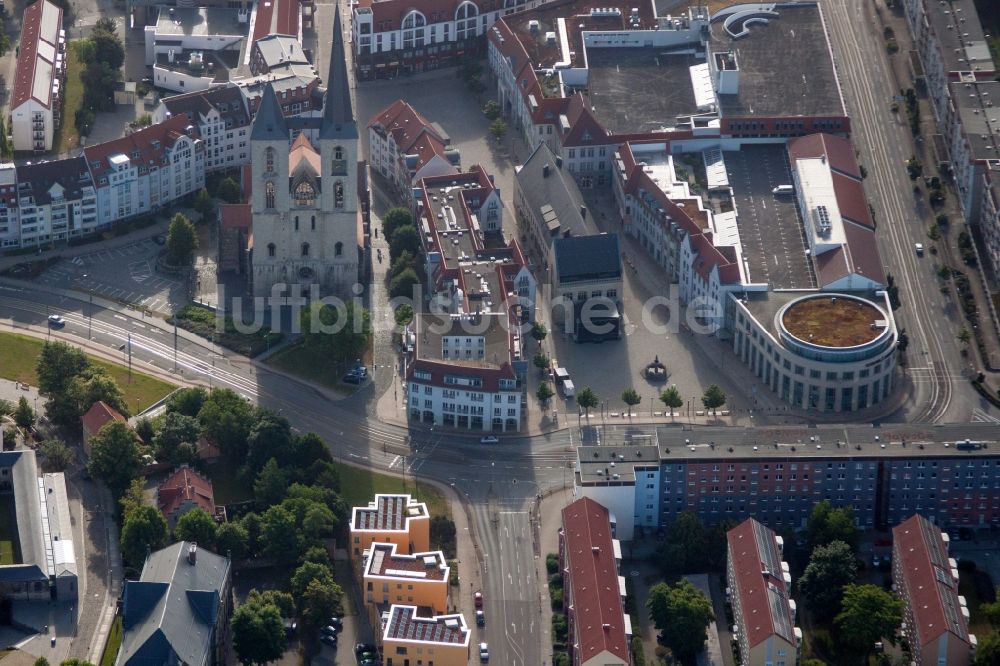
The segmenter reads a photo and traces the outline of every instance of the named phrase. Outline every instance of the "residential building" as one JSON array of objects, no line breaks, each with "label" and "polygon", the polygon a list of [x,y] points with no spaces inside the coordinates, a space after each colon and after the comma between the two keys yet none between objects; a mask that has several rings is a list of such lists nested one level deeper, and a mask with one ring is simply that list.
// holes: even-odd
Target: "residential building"
[{"label": "residential building", "polygon": [[[231,73],[237,70],[242,62],[251,18],[250,10],[219,7],[169,6],[163,5],[158,8],[157,21],[152,25],[147,25],[144,30],[146,67],[153,67],[154,84],[159,88],[181,93],[203,90],[227,84]],[[272,3],[257,3],[261,6],[270,7]]]},{"label": "residential building", "polygon": [[461,614],[419,616],[417,607],[410,605],[393,605],[381,617],[381,631],[377,634],[380,639],[382,652],[386,666],[402,666],[426,659],[428,664],[432,661],[437,666],[467,666],[470,658],[470,644],[471,632]]},{"label": "residential building", "polygon": [[368,551],[373,543],[386,544],[395,544],[398,553],[410,555],[429,551],[429,515],[426,504],[418,501],[407,494],[392,495],[388,494],[376,494],[375,498],[366,506],[352,508],[351,529],[351,555],[357,562],[361,562],[362,554]]},{"label": "residential building", "polygon": [[24,247],[88,234],[109,223],[98,217],[96,189],[86,160],[82,155],[77,157],[16,166],[19,230],[19,244]]},{"label": "residential building", "polygon": [[741,663],[747,666],[795,666],[798,661],[803,632],[796,626],[796,604],[790,597],[791,581],[788,564],[783,561],[783,541],[774,531],[752,518],[748,519],[727,532],[727,594],[732,605],[736,640],[739,646]]},{"label": "residential building", "polygon": [[[359,279],[360,247],[363,234],[358,202],[358,132],[353,112],[338,9],[335,16],[330,68],[322,118],[285,117],[274,87],[269,83],[251,129],[251,172],[254,185],[250,197],[253,223],[250,259],[253,293],[257,296],[270,296],[276,290],[285,293],[301,288],[310,293],[316,291],[346,297]],[[319,134],[312,141],[301,130],[312,128]]]},{"label": "residential building", "polygon": [[59,6],[48,0],[36,0],[25,8],[22,19],[14,82],[10,100],[11,131],[14,151],[45,152],[51,150],[55,133],[61,123],[61,103],[65,74],[65,32],[62,27],[63,13]]},{"label": "residential building", "polygon": [[231,563],[229,559],[199,548],[195,543],[182,541],[150,554],[146,559],[139,580],[126,580],[122,600],[122,641],[115,664],[119,666],[138,666],[148,664],[187,664],[193,666],[212,666],[226,663],[233,606]]},{"label": "residential building", "polygon": [[580,666],[628,666],[632,663],[630,646],[632,635],[631,618],[624,612],[625,582],[620,570],[621,548],[613,533],[614,529],[608,509],[590,498],[584,497],[573,502],[562,510],[562,528],[559,533],[559,561],[563,579],[563,600],[568,628],[566,644],[573,664]]},{"label": "residential building", "polygon": [[97,215],[102,224],[157,210],[186,195],[202,188],[205,182],[205,145],[196,128],[184,114],[136,131],[120,139],[87,147],[84,152],[97,192]]},{"label": "residential building", "polygon": [[270,85],[274,90],[282,112],[285,116],[319,117],[322,112],[324,91],[319,88],[320,78],[312,64],[287,63],[274,66],[265,74],[235,78],[231,79],[231,83],[239,87],[244,96],[246,106],[253,119],[263,99],[265,90]]},{"label": "residential building", "polygon": [[249,163],[249,141],[250,119],[242,89],[234,85],[225,85],[202,91],[167,97],[161,100],[153,114],[153,123],[158,124],[177,116],[185,116],[190,124],[195,125],[204,143],[206,173],[237,168]]},{"label": "residential building", "polygon": [[1000,441],[994,424],[943,425],[932,430],[916,425],[899,425],[889,429],[865,425],[755,428],[704,427],[689,431],[667,425],[657,428],[654,446],[581,446],[578,451],[577,492],[604,504],[615,517],[619,539],[631,540],[672,521],[684,511],[694,512],[707,524],[718,524],[724,520],[742,520],[752,516],[780,531],[803,529],[814,504],[823,499],[838,507],[852,506],[859,528],[886,530],[917,511],[945,529],[1000,524],[1000,455],[994,450]]},{"label": "residential building", "polygon": [[[982,173],[980,186],[982,194],[979,201],[979,211],[978,216],[982,238],[982,243],[978,244],[978,250],[985,255],[995,271],[1000,270],[1000,161],[989,163]],[[2,217],[0,217],[0,229],[3,227]],[[0,209],[0,216],[4,213]]]},{"label": "residential building", "polygon": [[171,528],[175,527],[178,520],[183,514],[196,508],[201,508],[211,516],[216,516],[216,506],[214,500],[214,490],[212,481],[186,465],[181,465],[157,486],[157,503],[160,510],[166,518]]},{"label": "residential building", "polygon": [[399,553],[397,543],[373,543],[365,554],[362,578],[365,601],[372,606],[388,608],[391,604],[404,604],[431,609],[433,613],[444,613],[448,611],[449,567],[441,551],[421,552],[410,554]]},{"label": "residential building", "polygon": [[20,226],[18,210],[18,200],[17,173],[14,163],[0,163],[0,248],[18,247],[20,240]]},{"label": "residential building", "polygon": [[29,449],[0,452],[0,493],[12,497],[8,502],[9,519],[15,526],[12,563],[0,566],[0,591],[6,599],[27,601],[76,600],[78,593],[77,583],[78,579],[74,548],[75,539],[70,518],[64,478],[62,474],[39,475],[34,451]]},{"label": "residential building", "polygon": [[621,252],[617,233],[561,237],[554,239],[551,250],[551,298],[553,323],[562,325],[566,333],[572,334],[575,342],[583,342],[620,339],[623,333],[622,311],[623,285]]},{"label": "residential building", "polygon": [[553,241],[560,237],[593,235],[598,233],[596,223],[588,217],[583,197],[573,177],[565,170],[562,158],[554,154],[547,144],[541,143],[515,172],[513,200],[518,221],[518,229],[526,239],[525,251],[533,264],[538,267],[540,280],[547,281],[543,276],[549,268]]},{"label": "residential building", "polygon": [[893,528],[893,589],[900,597],[904,606],[903,632],[910,647],[911,661],[918,666],[968,666],[972,664],[977,642],[975,636],[969,633],[969,610],[964,597],[959,594],[959,573],[955,559],[949,557],[949,541],[947,535],[939,528],[918,513]]},{"label": "residential building", "polygon": [[312,65],[297,37],[280,34],[271,34],[252,43],[250,55],[250,71],[256,76],[270,73],[272,69],[288,64],[301,65]]},{"label": "residential building", "polygon": [[85,454],[89,458],[91,451],[90,443],[93,437],[107,424],[113,422],[127,423],[126,419],[114,408],[103,401],[96,401],[82,417],[82,427],[84,450]]},{"label": "residential building", "polygon": [[460,156],[458,150],[450,146],[451,139],[439,124],[430,122],[410,105],[402,100],[397,100],[376,114],[368,123],[369,155],[369,164],[391,183],[400,193],[409,198],[414,187],[426,177],[460,174]]}]

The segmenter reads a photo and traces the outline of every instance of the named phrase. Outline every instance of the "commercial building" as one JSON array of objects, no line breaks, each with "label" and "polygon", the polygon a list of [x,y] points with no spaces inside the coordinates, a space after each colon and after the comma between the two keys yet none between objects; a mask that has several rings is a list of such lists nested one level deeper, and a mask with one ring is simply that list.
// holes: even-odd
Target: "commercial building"
[{"label": "commercial building", "polygon": [[6,599],[31,601],[76,600],[78,593],[78,574],[75,556],[73,528],[69,511],[64,474],[38,474],[35,452],[29,449],[0,452],[0,494],[9,496],[6,509],[10,514],[8,518],[14,532],[11,536],[11,563],[0,566],[0,591]]},{"label": "commercial building", "polygon": [[623,286],[621,252],[617,233],[561,237],[554,239],[551,250],[551,295],[553,322],[563,325],[565,333],[571,333],[575,342],[599,341],[620,339],[623,334],[622,308]]},{"label": "commercial building", "polygon": [[99,218],[96,188],[86,159],[82,156],[59,160],[20,164],[16,168],[18,202],[15,208],[19,224],[19,243],[22,248],[57,240],[62,240],[91,233],[113,221]]},{"label": "commercial building", "polygon": [[936,666],[940,664],[967,666],[972,664],[977,642],[976,637],[969,633],[969,610],[964,597],[959,594],[959,575],[956,560],[948,557],[949,537],[922,515],[916,514],[893,528],[893,588],[904,603],[904,616],[903,631],[909,644],[912,663],[921,666]]},{"label": "commercial building", "polygon": [[115,664],[119,666],[133,666],[175,663],[206,666],[213,666],[226,663],[230,633],[230,622],[233,609],[231,564],[229,559],[199,548],[194,543],[182,541],[150,554],[145,561],[139,580],[126,581],[122,599],[122,641]]},{"label": "commercial building", "polygon": [[272,34],[255,41],[251,47],[250,59],[249,63],[251,72],[256,76],[269,73],[274,69],[288,64],[303,65],[311,65],[310,61],[297,38],[292,36],[279,34]]},{"label": "commercial building", "polygon": [[62,28],[63,10],[48,0],[37,0],[24,8],[14,81],[10,102],[11,131],[14,151],[44,152],[51,150],[55,133],[61,124],[61,103],[65,74],[65,32]]},{"label": "commercial building", "polygon": [[185,116],[178,116],[139,130],[123,138],[85,148],[84,152],[97,193],[97,216],[102,224],[157,210],[186,195],[202,188],[205,182],[205,145],[196,128]]},{"label": "commercial building", "polygon": [[369,153],[369,164],[392,184],[407,199],[412,195],[411,190],[424,178],[445,175],[453,175],[460,172],[460,155],[458,150],[452,147],[450,138],[439,124],[430,122],[410,105],[402,100],[397,100],[376,114],[368,123]]},{"label": "commercial building", "polygon": [[243,94],[243,89],[234,85],[226,85],[202,91],[167,97],[161,100],[153,114],[153,123],[158,124],[177,116],[185,116],[189,123],[196,126],[205,146],[205,172],[237,168],[249,163],[249,142],[250,117]]},{"label": "commercial building", "polygon": [[377,494],[374,500],[364,507],[353,507],[350,530],[351,534],[351,555],[360,564],[362,555],[375,543],[396,545],[399,553],[410,555],[429,551],[429,515],[426,504],[418,501],[407,494],[394,495],[384,494]]},{"label": "commercial building", "polygon": [[970,424],[927,427],[921,425],[784,427],[758,428],[712,427],[689,429],[672,426],[658,427],[653,441],[626,445],[580,446],[575,480],[578,493],[604,504],[612,514],[619,538],[632,541],[649,529],[668,524],[684,511],[692,511],[708,524],[753,517],[778,530],[802,530],[815,502],[826,499],[836,506],[853,506],[858,526],[863,529],[886,529],[917,512],[945,528],[1000,525],[1000,455],[996,450],[1000,432],[995,424]]},{"label": "commercial building", "polygon": [[182,465],[172,473],[157,486],[157,504],[160,510],[167,519],[171,528],[175,527],[178,520],[183,514],[196,508],[200,508],[214,517],[216,513],[216,506],[214,500],[214,489],[211,481],[186,465]]},{"label": "commercial building", "polygon": [[372,606],[388,608],[392,604],[402,604],[431,609],[433,613],[447,613],[450,569],[441,551],[418,552],[411,555],[397,552],[399,546],[388,543],[374,543],[365,554],[362,578],[365,601]]},{"label": "commercial building", "polygon": [[632,634],[631,618],[624,612],[625,581],[620,572],[621,550],[618,540],[614,538],[614,529],[608,509],[592,499],[585,497],[573,502],[562,510],[562,528],[559,534],[559,559],[563,580],[563,605],[566,610],[568,628],[567,645],[572,663],[581,666],[628,666],[632,663],[630,646]]},{"label": "commercial building", "polygon": [[802,631],[795,626],[796,604],[790,597],[791,581],[788,565],[783,561],[783,541],[774,531],[751,517],[727,532],[727,594],[731,602],[735,627],[735,639],[739,646],[741,663],[747,666],[795,666],[798,662],[802,638]]},{"label": "commercial building", "polygon": [[417,607],[410,605],[394,605],[381,616],[381,630],[378,634],[386,666],[404,666],[425,660],[438,666],[467,666],[470,656],[470,644],[471,632],[461,614],[435,615],[426,616],[418,614]]}]

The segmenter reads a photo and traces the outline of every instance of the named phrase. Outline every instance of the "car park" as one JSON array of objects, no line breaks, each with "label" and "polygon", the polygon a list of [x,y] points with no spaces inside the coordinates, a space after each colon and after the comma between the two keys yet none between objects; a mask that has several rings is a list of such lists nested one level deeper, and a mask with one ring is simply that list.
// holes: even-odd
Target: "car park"
[{"label": "car park", "polygon": [[488,645],[485,641],[479,644],[479,649],[480,661],[484,663],[489,662],[489,652]]},{"label": "car park", "polygon": [[61,316],[57,314],[53,314],[48,317],[48,322],[51,327],[60,328],[66,325],[65,319]]},{"label": "car park", "polygon": [[500,440],[495,436],[485,436],[480,439],[480,444],[497,444]]}]

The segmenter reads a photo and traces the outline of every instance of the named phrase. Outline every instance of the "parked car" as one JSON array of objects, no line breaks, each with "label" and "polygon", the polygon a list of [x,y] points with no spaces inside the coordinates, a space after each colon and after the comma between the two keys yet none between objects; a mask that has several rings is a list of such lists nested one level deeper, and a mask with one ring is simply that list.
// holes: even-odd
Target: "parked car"
[{"label": "parked car", "polygon": [[917,256],[923,256],[924,254],[924,245],[921,243],[915,243],[914,248],[915,248],[915,252]]},{"label": "parked car", "polygon": [[153,241],[158,245],[165,245],[166,241],[166,236],[162,234],[159,234],[153,237]]},{"label": "parked car", "polygon": [[485,436],[480,439],[480,444],[497,444],[499,441],[498,437],[490,435],[491,436]]},{"label": "parked car", "polygon": [[333,635],[324,633],[320,638],[320,642],[331,647],[336,648],[338,644],[338,640],[336,635]]},{"label": "parked car", "polygon": [[369,644],[357,643],[355,647],[355,653],[359,658],[365,653],[371,653],[373,654],[377,652],[376,646]]},{"label": "parked car", "polygon": [[481,642],[479,646],[480,661],[484,663],[489,662],[489,655],[488,644],[485,642]]},{"label": "parked car", "polygon": [[340,630],[334,626],[330,625],[322,628],[322,633],[325,635],[331,635],[336,637]]},{"label": "parked car", "polygon": [[483,609],[483,596],[481,591],[474,592],[474,603],[476,609]]},{"label": "parked car", "polygon": [[480,627],[484,627],[486,623],[485,620],[485,616],[483,610],[475,610],[476,620],[476,625]]},{"label": "parked car", "polygon": [[56,328],[60,328],[66,325],[65,319],[61,316],[57,314],[53,314],[48,317],[49,326]]},{"label": "parked car", "polygon": [[331,617],[328,622],[329,626],[333,627],[337,632],[343,631],[343,622],[341,618],[337,617]]}]

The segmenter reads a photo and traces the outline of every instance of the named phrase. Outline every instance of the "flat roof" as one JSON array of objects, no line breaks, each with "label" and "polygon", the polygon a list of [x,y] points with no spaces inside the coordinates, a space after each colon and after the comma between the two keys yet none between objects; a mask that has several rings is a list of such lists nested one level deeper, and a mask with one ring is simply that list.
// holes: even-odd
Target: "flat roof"
[{"label": "flat roof", "polygon": [[160,7],[156,27],[156,35],[212,36],[244,38],[248,33],[249,27],[248,23],[239,21],[240,10],[217,7]]},{"label": "flat roof", "polygon": [[996,70],[976,8],[974,0],[951,0],[945,3],[928,0],[921,3],[925,7],[928,22],[936,35],[945,71],[949,72],[970,71],[991,72]]},{"label": "flat roof", "polygon": [[669,54],[662,48],[592,48],[587,51],[589,71],[588,80],[588,98],[597,118],[608,131],[617,134],[653,132],[676,126],[677,115],[697,113],[695,96],[690,77],[690,67],[705,61],[690,54]]},{"label": "flat roof", "polygon": [[[436,230],[440,243],[440,250],[447,264],[453,266],[463,259],[468,260],[474,258],[476,249],[476,242],[473,236],[474,232],[470,221],[465,218],[461,192],[467,181],[459,181],[459,184],[433,187],[428,188],[426,200],[431,208],[425,212],[425,218],[432,229]],[[479,188],[478,182],[474,187]]]},{"label": "flat roof", "polygon": [[972,160],[991,160],[1000,159],[1000,85],[999,81],[976,81],[967,76],[962,76],[963,80],[949,83],[950,92],[958,111],[965,138],[970,146]]},{"label": "flat roof", "polygon": [[[446,362],[457,367],[488,368],[497,368],[511,361],[509,320],[506,313],[493,314],[444,315],[418,314],[415,320],[416,350],[418,360]],[[474,358],[458,358],[454,354],[458,349],[450,349],[452,353],[447,358],[443,355],[444,337],[460,337],[483,338],[484,343],[482,347],[475,345],[471,347]],[[478,352],[482,349],[481,359]]]},{"label": "flat roof", "polygon": [[447,581],[449,574],[449,568],[442,551],[434,551],[410,555],[397,553],[397,544],[389,544],[377,543],[372,545],[369,553],[364,575],[412,580]]},{"label": "flat roof", "polygon": [[750,34],[736,40],[724,29],[724,21],[713,18],[711,25],[710,51],[714,53],[730,51],[734,53],[739,71],[739,92],[735,95],[718,95],[722,116],[845,116],[846,113],[820,8],[817,3],[787,3],[773,6],[779,16],[747,25]]},{"label": "flat roof", "polygon": [[410,519],[429,517],[427,508],[425,503],[419,502],[407,494],[392,495],[388,494],[377,494],[374,499],[366,507],[353,507],[351,526],[352,531],[395,531],[404,532],[408,531],[408,523]]},{"label": "flat roof", "polygon": [[881,335],[884,329],[876,326],[878,322],[886,321],[885,314],[872,304],[862,300],[824,295],[817,296],[793,304],[782,314],[782,323],[790,334],[801,340],[810,344],[840,348],[866,344]]},{"label": "flat roof", "polygon": [[739,151],[727,151],[723,153],[729,181],[732,186],[741,246],[747,265],[750,281],[754,283],[767,283],[774,289],[810,289],[816,287],[815,272],[806,250],[804,230],[794,196],[774,196],[771,191],[775,186],[790,184],[792,180],[785,143],[769,144],[744,144]]},{"label": "flat roof", "polygon": [[402,641],[417,643],[469,645],[471,634],[462,615],[457,614],[428,617],[419,617],[415,606],[393,605],[384,619],[384,627],[383,640]]}]

